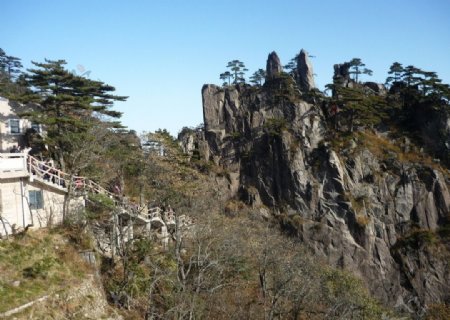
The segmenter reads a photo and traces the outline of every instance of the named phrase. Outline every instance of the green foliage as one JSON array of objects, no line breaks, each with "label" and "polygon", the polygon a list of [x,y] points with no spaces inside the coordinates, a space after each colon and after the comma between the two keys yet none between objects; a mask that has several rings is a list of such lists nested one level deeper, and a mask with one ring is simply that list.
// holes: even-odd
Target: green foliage
[{"label": "green foliage", "polygon": [[[120,117],[121,113],[110,109],[114,101],[125,101],[127,97],[112,95],[115,88],[100,81],[96,81],[75,75],[63,67],[67,63],[63,60],[45,60],[44,63],[32,62],[37,68],[28,70],[29,72],[26,76],[27,83],[31,91],[21,96],[21,102],[33,102],[37,104],[37,109],[21,114],[34,122],[45,125],[47,133],[45,142],[49,145],[51,156],[60,163],[63,170],[70,173],[73,168],[66,167],[66,163],[70,163],[70,159],[74,156],[78,145],[87,138],[86,133],[90,128],[97,126],[100,121],[98,117],[103,116],[114,118]],[[117,127],[119,123],[112,121],[108,121],[109,127]]]},{"label": "green foliage", "polygon": [[40,278],[46,279],[50,270],[56,263],[57,262],[55,258],[51,257],[45,257],[33,263],[30,267],[26,267],[23,271],[23,276],[27,278],[35,278],[42,277]]},{"label": "green foliage", "polygon": [[386,84],[388,85],[390,84],[391,85],[400,81],[401,77],[402,72],[403,74],[404,69],[401,63],[397,62],[394,62],[390,67],[388,74],[391,75],[386,80]]},{"label": "green foliage", "polygon": [[299,55],[298,53],[297,55],[288,62],[288,64],[284,65],[283,68],[284,69],[291,75],[295,74],[294,73],[297,68],[297,63]]},{"label": "green foliage", "polygon": [[265,70],[261,69],[258,69],[257,71],[253,73],[253,74],[250,78],[250,82],[254,84],[254,85],[261,86],[266,76],[266,74]]},{"label": "green foliage", "polygon": [[284,105],[298,103],[301,99],[301,95],[297,85],[295,81],[291,76],[287,74],[282,72],[278,77],[269,81],[265,82],[263,88],[267,93],[269,98],[268,103],[274,105]]},{"label": "green foliage", "polygon": [[[395,61],[390,68],[389,75],[385,82],[390,86],[390,90],[386,100],[391,107],[392,113],[391,117],[398,126],[408,131],[409,135],[419,138],[424,137],[423,130],[432,123],[437,124],[450,116],[450,110],[449,106],[450,98],[450,85],[442,83],[435,72],[425,71],[412,65],[404,67],[399,63]],[[442,159],[448,164],[448,149],[441,143],[437,145],[427,143],[425,146],[427,150],[433,154],[433,157],[438,157]],[[436,131],[431,139],[435,141],[448,141],[448,133],[442,129]],[[441,129],[446,125],[440,125]],[[430,135],[428,132],[425,136]]]},{"label": "green foliage", "polygon": [[[105,273],[103,278],[105,290],[110,293],[114,293],[119,299],[116,303],[122,304],[126,307],[128,303],[119,297],[127,297],[139,303],[148,299],[149,292],[155,290],[156,299],[150,302],[156,304],[170,304],[170,292],[175,289],[172,281],[176,279],[174,272],[176,265],[174,261],[170,255],[158,254],[154,249],[155,243],[148,239],[141,238],[133,240],[133,244],[127,247],[121,264],[110,266],[105,264],[103,268]],[[161,275],[164,271],[164,276]]]},{"label": "green foliage", "polygon": [[367,94],[364,88],[358,86],[353,88],[345,87],[336,87],[337,104],[340,105],[341,109],[337,116],[346,122],[348,131],[352,132],[355,124],[362,126],[369,127],[375,126],[379,124],[388,117],[386,106],[386,102],[384,98],[380,96]]},{"label": "green foliage", "polygon": [[20,59],[6,54],[5,51],[0,48],[0,96],[8,98],[13,100],[27,91],[26,84],[21,70],[22,66]]},{"label": "green foliage", "polygon": [[233,76],[230,71],[225,71],[225,72],[220,74],[220,79],[224,81],[223,84],[224,86],[232,84],[231,83],[231,79]]},{"label": "green foliage", "polygon": [[16,57],[7,55],[4,50],[0,48],[0,74],[6,76],[7,76],[8,79],[12,80],[15,78],[21,73],[21,69],[23,66],[21,62],[21,59]]},{"label": "green foliage", "polygon": [[[43,296],[66,290],[79,282],[84,275],[89,269],[81,260],[76,251],[67,240],[63,238],[61,229],[49,231],[29,231],[23,237],[0,241],[0,268],[1,272],[0,281],[0,313],[19,306]],[[12,285],[16,281],[20,285]]]},{"label": "green foliage", "polygon": [[347,272],[335,269],[328,269],[324,274],[323,283],[325,300],[331,305],[337,306],[329,316],[331,319],[339,315],[341,316],[338,318],[355,319],[381,319],[385,312],[377,302],[369,296],[368,292],[365,290],[361,280],[357,279],[352,275]]},{"label": "green foliage", "polygon": [[242,133],[238,131],[233,131],[235,132],[230,133],[230,137],[234,140],[238,140],[242,137]]},{"label": "green foliage", "polygon": [[86,219],[90,220],[94,220],[109,219],[111,215],[111,212],[115,209],[116,205],[115,200],[104,194],[96,193],[89,193],[88,195],[85,215]]},{"label": "green foliage", "polygon": [[134,131],[122,130],[111,131],[106,129],[106,134],[100,144],[102,146],[101,157],[90,166],[85,171],[88,176],[95,177],[95,181],[99,181],[101,185],[107,186],[119,195],[126,193],[128,197],[138,197],[142,180],[139,178],[145,168],[144,163],[144,157],[140,145],[140,140]]},{"label": "green foliage", "polygon": [[411,250],[417,250],[423,247],[427,247],[436,244],[437,242],[436,234],[433,231],[425,229],[415,229],[403,237],[397,240],[396,244],[393,246],[393,250],[398,250],[402,249]]},{"label": "green foliage", "polygon": [[370,76],[373,74],[372,70],[366,68],[362,68],[366,66],[365,65],[361,60],[360,58],[354,58],[349,62],[350,66],[350,70],[349,73],[354,75],[354,79],[357,84],[358,82],[358,76],[361,74],[366,74]]},{"label": "green foliage", "polygon": [[223,85],[227,85],[226,80],[228,80],[228,85],[232,84],[231,83],[231,79],[234,84],[241,83],[245,83],[245,72],[249,70],[246,68],[244,63],[238,60],[231,60],[233,61],[229,61],[226,67],[230,69],[230,71],[227,71],[221,74],[220,75],[220,79],[225,81]]},{"label": "green foliage", "polygon": [[391,92],[400,94],[404,103],[403,106],[406,108],[426,102],[438,105],[444,102],[448,104],[450,97],[449,85],[443,84],[441,79],[438,78],[436,72],[425,71],[412,65],[404,67],[396,61],[390,68],[389,74],[394,74],[386,79],[386,83],[391,84]]},{"label": "green foliage", "polygon": [[112,199],[108,196],[104,194],[98,193],[90,193],[89,192],[88,197],[89,200],[109,209],[113,209],[115,205],[114,199]]},{"label": "green foliage", "polygon": [[272,137],[280,137],[283,131],[288,129],[287,124],[287,123],[285,118],[268,118],[263,127],[266,132]]},{"label": "green foliage", "polygon": [[175,142],[176,141],[175,137],[173,137],[167,129],[159,129],[155,131],[155,135],[160,138],[164,140],[164,142],[171,144]]},{"label": "green foliage", "polygon": [[204,131],[204,124],[202,123],[194,127],[183,127],[178,134],[178,139],[180,139],[180,137],[183,137],[187,135],[199,133],[203,131]]}]

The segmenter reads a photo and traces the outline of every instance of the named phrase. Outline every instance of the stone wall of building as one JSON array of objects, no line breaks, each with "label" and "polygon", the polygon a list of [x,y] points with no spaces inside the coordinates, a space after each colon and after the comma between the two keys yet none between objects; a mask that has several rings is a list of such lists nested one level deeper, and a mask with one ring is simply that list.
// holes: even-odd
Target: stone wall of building
[{"label": "stone wall of building", "polygon": [[[15,230],[20,230],[30,225],[33,228],[41,228],[61,223],[63,218],[64,201],[66,196],[66,192],[46,185],[38,181],[31,182],[26,178],[14,178],[10,179],[0,179],[0,192],[1,216],[4,224],[0,223],[0,237],[7,233],[10,234]],[[36,191],[42,194],[42,208],[32,208],[30,197],[30,191]],[[84,199],[82,197],[70,200],[70,207],[72,212],[80,209],[84,207]]]}]

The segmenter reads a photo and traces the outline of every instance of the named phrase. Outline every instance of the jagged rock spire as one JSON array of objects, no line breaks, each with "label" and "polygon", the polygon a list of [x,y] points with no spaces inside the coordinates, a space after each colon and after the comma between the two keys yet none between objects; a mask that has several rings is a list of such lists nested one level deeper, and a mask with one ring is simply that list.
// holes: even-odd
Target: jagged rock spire
[{"label": "jagged rock spire", "polygon": [[266,80],[270,80],[275,78],[279,76],[282,71],[282,66],[279,58],[276,52],[274,50],[273,52],[269,54],[267,61],[266,68]]},{"label": "jagged rock spire", "polygon": [[308,91],[316,87],[314,80],[314,74],[312,64],[309,59],[308,53],[303,49],[299,53],[297,60],[297,65],[298,83],[302,91]]}]

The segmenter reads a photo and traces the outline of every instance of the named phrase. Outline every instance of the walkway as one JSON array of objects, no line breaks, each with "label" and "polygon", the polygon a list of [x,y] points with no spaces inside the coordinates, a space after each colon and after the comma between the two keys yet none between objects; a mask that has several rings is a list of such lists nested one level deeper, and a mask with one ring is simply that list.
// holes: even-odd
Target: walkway
[{"label": "walkway", "polygon": [[24,153],[0,153],[0,179],[7,179],[24,177],[28,177],[30,181],[36,180],[46,185],[67,192],[71,186],[71,190],[104,194],[112,198],[116,198],[116,195],[108,191],[93,181],[85,177],[70,175],[58,169],[49,161],[41,161],[34,157]]}]

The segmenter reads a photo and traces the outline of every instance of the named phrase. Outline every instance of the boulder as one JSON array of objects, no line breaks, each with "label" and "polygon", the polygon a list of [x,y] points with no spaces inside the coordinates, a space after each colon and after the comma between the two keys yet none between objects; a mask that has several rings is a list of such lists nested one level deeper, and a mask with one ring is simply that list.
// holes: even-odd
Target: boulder
[{"label": "boulder", "polygon": [[344,87],[352,86],[350,85],[353,84],[353,80],[350,78],[350,74],[349,70],[351,66],[350,63],[346,62],[347,63],[339,64],[335,64],[334,67],[333,83],[336,85]]},{"label": "boulder", "polygon": [[380,95],[385,95],[387,94],[387,90],[385,86],[385,85],[379,83],[373,82],[365,82],[363,85],[363,86],[372,90],[375,94]]}]

